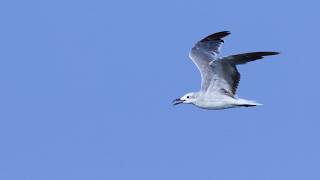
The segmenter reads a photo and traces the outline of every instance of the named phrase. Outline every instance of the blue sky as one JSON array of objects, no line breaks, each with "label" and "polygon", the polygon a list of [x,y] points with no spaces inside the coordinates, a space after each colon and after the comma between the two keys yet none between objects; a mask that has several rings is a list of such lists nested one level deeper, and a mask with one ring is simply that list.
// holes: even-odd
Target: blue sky
[{"label": "blue sky", "polygon": [[[0,180],[125,180],[129,179],[146,180],[258,180],[302,180],[320,180],[320,147],[319,143],[320,129],[318,110],[319,90],[318,76],[320,62],[318,58],[319,46],[319,1],[255,1],[251,0],[237,1],[214,1],[210,0],[194,1],[171,0],[155,1],[95,1],[21,1],[0,1],[0,60],[0,146]],[[268,58],[239,67],[242,77],[238,93],[240,97],[257,100],[265,105],[257,108],[242,108],[217,111],[206,111],[189,105],[171,106],[171,100],[191,91],[197,91],[200,86],[200,73],[188,58],[188,53],[192,45],[202,37],[221,30],[228,30],[233,33],[225,39],[222,55],[255,51],[281,51],[281,55]]]}]

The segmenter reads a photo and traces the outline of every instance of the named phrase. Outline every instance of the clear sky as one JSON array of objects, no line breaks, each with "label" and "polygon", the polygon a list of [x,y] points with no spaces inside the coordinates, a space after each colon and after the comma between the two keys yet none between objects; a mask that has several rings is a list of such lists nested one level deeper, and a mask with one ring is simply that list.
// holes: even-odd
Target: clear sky
[{"label": "clear sky", "polygon": [[[320,180],[320,168],[319,67],[320,3],[314,0],[294,1],[265,0],[223,1],[204,0],[198,1],[167,0],[157,1],[124,1],[80,0],[30,1],[14,0],[0,2],[0,85],[0,180],[284,180]],[[238,93],[240,97],[256,100],[265,106],[212,111],[199,109],[191,105],[171,106],[171,100],[191,91],[197,91],[200,87],[200,73],[188,58],[188,51],[196,41],[205,36],[221,30],[228,30],[233,33],[225,39],[222,55],[255,51],[281,51],[281,55],[254,62],[238,68],[242,76]]]}]

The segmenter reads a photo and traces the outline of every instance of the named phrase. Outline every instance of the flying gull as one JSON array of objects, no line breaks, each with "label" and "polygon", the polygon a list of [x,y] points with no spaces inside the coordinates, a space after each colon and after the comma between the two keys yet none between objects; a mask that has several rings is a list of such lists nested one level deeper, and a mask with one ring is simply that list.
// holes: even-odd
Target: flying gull
[{"label": "flying gull", "polygon": [[240,74],[237,69],[237,65],[245,64],[252,61],[264,58],[264,56],[276,55],[280,53],[276,52],[256,52],[246,53],[222,57],[218,57],[221,45],[225,42],[221,39],[230,34],[230,31],[222,31],[208,36],[196,43],[189,54],[189,56],[199,70],[202,79],[200,92],[193,92],[185,94],[184,96],[173,101],[174,105],[183,103],[186,104],[192,104],[198,107],[206,109],[223,109],[237,107],[248,107],[262,105],[258,103],[250,100],[238,98],[236,92],[240,79]]}]

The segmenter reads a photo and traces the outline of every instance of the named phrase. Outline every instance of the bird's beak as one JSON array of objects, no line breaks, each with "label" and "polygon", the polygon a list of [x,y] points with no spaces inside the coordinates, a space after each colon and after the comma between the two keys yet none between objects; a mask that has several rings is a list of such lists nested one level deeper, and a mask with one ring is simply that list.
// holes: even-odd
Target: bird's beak
[{"label": "bird's beak", "polygon": [[178,99],[175,99],[172,101],[173,105],[177,105],[183,103],[185,101],[180,99],[180,98],[176,98]]}]

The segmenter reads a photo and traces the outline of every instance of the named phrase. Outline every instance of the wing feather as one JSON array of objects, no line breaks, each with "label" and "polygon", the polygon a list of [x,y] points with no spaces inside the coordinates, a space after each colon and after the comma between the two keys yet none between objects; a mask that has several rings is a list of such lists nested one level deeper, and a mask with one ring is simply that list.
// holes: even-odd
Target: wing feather
[{"label": "wing feather", "polygon": [[234,55],[228,56],[221,59],[224,61],[226,61],[230,63],[238,65],[239,64],[247,64],[245,63],[253,61],[255,60],[262,59],[265,57],[263,56],[277,55],[280,53],[278,52],[253,52],[249,53],[246,53]]},{"label": "wing feather", "polygon": [[222,32],[215,33],[208,36],[202,39],[195,44],[191,50],[189,54],[190,59],[193,61],[199,70],[201,75],[202,82],[201,83],[201,91],[206,91],[209,87],[213,74],[213,70],[209,63],[217,59],[217,55],[219,54],[221,46],[224,42],[222,38],[230,34],[230,32],[228,31],[220,31]]},{"label": "wing feather", "polygon": [[212,34],[202,39],[195,44],[191,50],[189,55],[191,59],[195,64],[199,70],[202,78],[201,87],[201,91],[209,93],[214,92],[221,92],[231,96],[235,96],[237,88],[239,84],[240,78],[240,74],[237,69],[236,65],[243,64],[252,61],[256,60],[261,59],[265,56],[276,55],[280,53],[276,52],[255,52],[233,55],[218,59],[218,55],[220,52],[221,45],[225,42],[221,39],[230,34],[230,31],[222,31],[217,33]]}]

